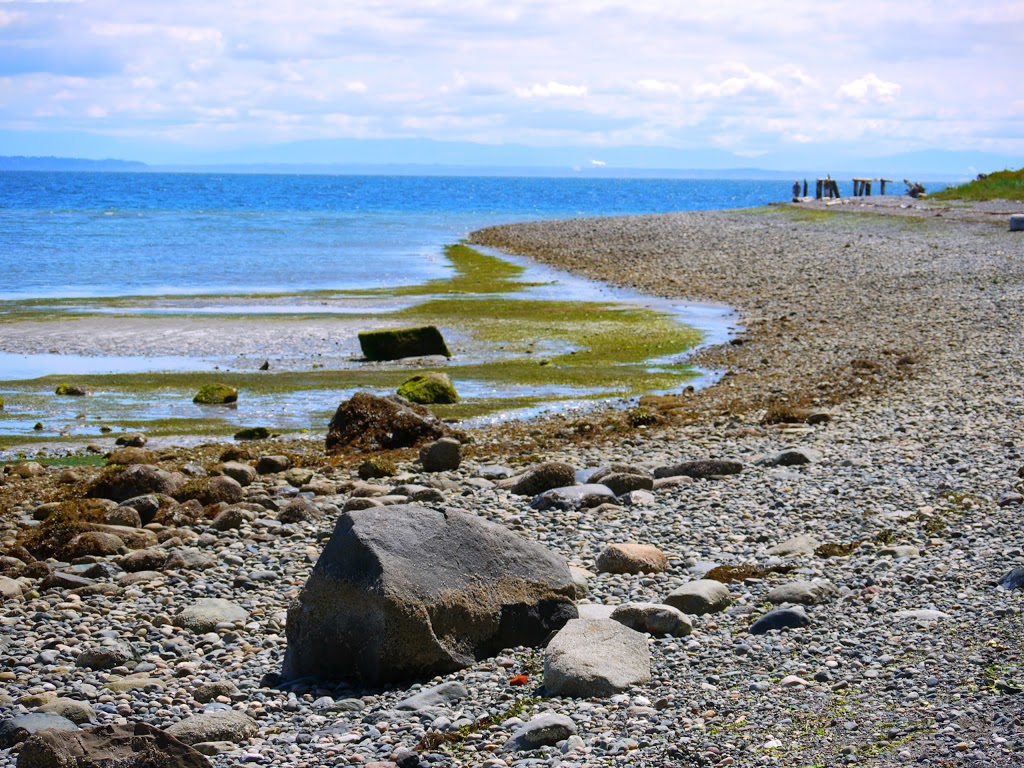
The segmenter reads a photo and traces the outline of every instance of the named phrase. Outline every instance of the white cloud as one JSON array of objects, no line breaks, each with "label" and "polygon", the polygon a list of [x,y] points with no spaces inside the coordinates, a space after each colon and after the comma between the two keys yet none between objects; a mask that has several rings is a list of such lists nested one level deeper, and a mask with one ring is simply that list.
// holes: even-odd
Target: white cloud
[{"label": "white cloud", "polygon": [[897,83],[883,81],[872,72],[858,79],[841,85],[837,92],[840,98],[859,103],[877,103],[882,104],[894,102],[902,90],[902,86]]},{"label": "white cloud", "polygon": [[637,82],[638,90],[654,94],[680,94],[682,90],[678,84],[654,79],[642,79]]},{"label": "white cloud", "polygon": [[577,97],[583,97],[587,95],[589,89],[585,86],[571,85],[550,81],[544,84],[537,83],[527,88],[516,88],[514,93],[521,98]]},{"label": "white cloud", "polygon": [[710,82],[698,84],[694,90],[696,97],[718,99],[735,97],[745,93],[753,92],[760,94],[780,94],[784,87],[773,77],[765,73],[753,71],[744,66],[739,66],[740,73],[736,76],[728,78],[720,82]]}]

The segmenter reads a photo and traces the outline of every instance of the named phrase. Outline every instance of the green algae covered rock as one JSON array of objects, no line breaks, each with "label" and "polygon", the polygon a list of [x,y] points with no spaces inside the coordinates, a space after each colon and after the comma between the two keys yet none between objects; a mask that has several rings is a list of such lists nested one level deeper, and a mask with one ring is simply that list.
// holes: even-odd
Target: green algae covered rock
[{"label": "green algae covered rock", "polygon": [[4,400],[2,396],[0,396],[0,410],[3,410],[4,408]]},{"label": "green algae covered rock", "polygon": [[64,382],[59,385],[55,390],[55,394],[59,396],[73,396],[78,397],[87,396],[92,394],[91,390],[86,388]]},{"label": "green algae covered rock", "polygon": [[258,440],[270,438],[271,433],[269,429],[265,427],[251,427],[244,428],[235,433],[233,437],[237,440]]},{"label": "green algae covered rock", "polygon": [[360,333],[359,342],[365,358],[372,361],[393,360],[410,357],[437,355],[452,356],[440,332],[435,326],[425,326],[402,329],[385,329]]},{"label": "green algae covered rock", "polygon": [[415,375],[406,380],[398,389],[398,394],[410,401],[421,405],[442,404],[451,404],[459,402],[459,397],[448,375],[434,371]]},{"label": "green algae covered rock", "polygon": [[238,392],[235,388],[222,384],[209,384],[201,387],[193,399],[193,403],[204,405],[211,405],[228,404],[236,402],[238,397]]}]

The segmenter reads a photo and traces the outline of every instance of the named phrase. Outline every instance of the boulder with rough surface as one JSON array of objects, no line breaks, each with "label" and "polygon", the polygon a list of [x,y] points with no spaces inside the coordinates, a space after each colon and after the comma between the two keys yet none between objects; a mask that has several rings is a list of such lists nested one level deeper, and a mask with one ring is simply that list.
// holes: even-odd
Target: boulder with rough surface
[{"label": "boulder with rough surface", "polygon": [[179,474],[171,473],[151,465],[135,464],[125,467],[112,467],[103,472],[87,491],[87,497],[108,499],[118,502],[126,501],[135,497],[151,494],[164,494],[172,497],[184,483],[184,478]]},{"label": "boulder with rough surface", "polygon": [[646,636],[610,619],[577,619],[568,623],[550,642],[545,652],[544,669],[544,688],[547,696],[566,696],[584,698],[612,696],[633,686],[649,682],[651,678],[651,659]]},{"label": "boulder with rough surface", "polygon": [[511,493],[519,495],[535,496],[555,488],[560,488],[574,485],[576,481],[576,475],[575,468],[565,462],[546,462],[533,467],[519,477],[510,488]]},{"label": "boulder with rough surface", "polygon": [[459,402],[459,396],[450,378],[447,374],[439,372],[425,372],[415,374],[404,381],[397,391],[398,395],[408,400],[422,405],[443,404],[451,404]]},{"label": "boulder with rough surface", "polygon": [[79,731],[45,730],[35,734],[25,742],[18,756],[17,768],[152,768],[210,768],[211,764],[202,754],[163,730],[141,722],[119,725],[106,725]]},{"label": "boulder with rough surface", "polygon": [[687,460],[676,465],[659,467],[654,470],[654,478],[661,478],[681,476],[702,479],[737,474],[741,473],[743,469],[743,463],[737,460],[717,459]]},{"label": "boulder with rough surface", "polygon": [[380,397],[364,392],[357,392],[348,400],[340,404],[330,423],[325,445],[328,452],[336,452],[349,448],[360,448],[374,450],[411,447],[451,435],[451,430],[422,406],[411,403],[398,396]]},{"label": "boulder with rough surface", "polygon": [[288,645],[281,674],[286,681],[302,677],[353,678],[372,684],[447,674],[508,647],[536,645],[577,615],[572,577],[563,559],[543,547],[483,518],[452,510],[442,512],[408,504],[345,512],[296,601],[289,608],[286,628]]}]

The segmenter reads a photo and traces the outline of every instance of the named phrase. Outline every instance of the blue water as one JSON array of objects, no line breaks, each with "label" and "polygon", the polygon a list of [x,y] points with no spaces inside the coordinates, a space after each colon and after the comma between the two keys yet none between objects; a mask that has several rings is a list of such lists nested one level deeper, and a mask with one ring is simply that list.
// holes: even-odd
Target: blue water
[{"label": "blue water", "polygon": [[790,190],[784,181],[283,175],[51,172],[0,172],[0,300],[41,298],[223,294],[361,289],[416,284],[449,274],[442,248],[482,226],[525,220],[747,207],[785,199]]}]

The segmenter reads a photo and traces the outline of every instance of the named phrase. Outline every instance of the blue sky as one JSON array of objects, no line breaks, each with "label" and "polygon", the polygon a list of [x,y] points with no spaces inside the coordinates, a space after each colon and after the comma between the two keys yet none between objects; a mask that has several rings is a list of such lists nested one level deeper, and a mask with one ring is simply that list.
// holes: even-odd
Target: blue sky
[{"label": "blue sky", "polygon": [[692,165],[728,162],[767,167],[841,157],[856,161],[899,153],[940,150],[1024,157],[1024,92],[1021,88],[1024,5],[1020,0],[811,2],[612,0],[343,0],[307,0],[301,3],[229,0],[0,0],[0,154],[110,156],[154,162],[208,162],[219,157],[250,161],[280,159],[283,147],[309,147],[288,157],[330,162],[358,160],[358,143],[335,139],[424,140],[544,149],[570,147],[595,168],[620,155],[618,147],[650,149],[652,160],[671,150]]}]

